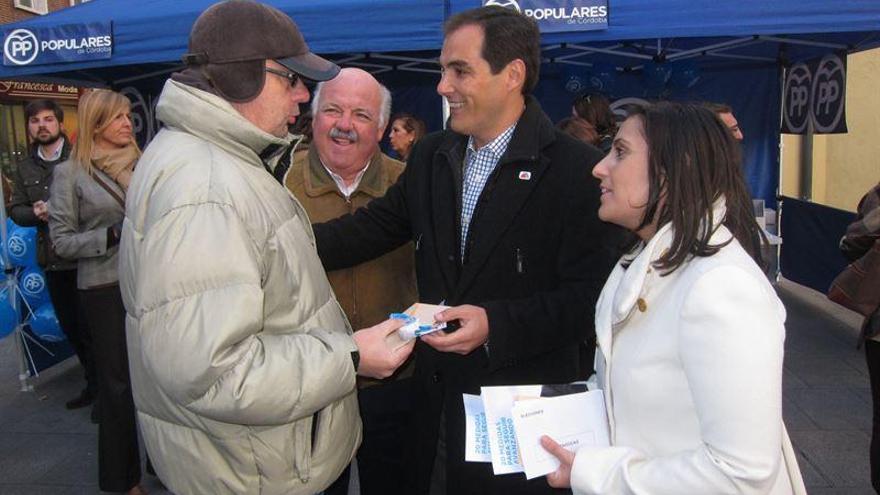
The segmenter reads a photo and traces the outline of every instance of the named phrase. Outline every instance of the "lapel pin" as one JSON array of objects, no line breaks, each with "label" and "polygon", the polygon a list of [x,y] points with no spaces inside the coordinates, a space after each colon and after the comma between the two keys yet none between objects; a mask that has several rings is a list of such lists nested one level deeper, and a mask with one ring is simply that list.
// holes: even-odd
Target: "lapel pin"
[{"label": "lapel pin", "polygon": [[531,176],[531,172],[527,171],[520,171],[518,176],[519,180],[523,180],[526,181],[530,180]]}]

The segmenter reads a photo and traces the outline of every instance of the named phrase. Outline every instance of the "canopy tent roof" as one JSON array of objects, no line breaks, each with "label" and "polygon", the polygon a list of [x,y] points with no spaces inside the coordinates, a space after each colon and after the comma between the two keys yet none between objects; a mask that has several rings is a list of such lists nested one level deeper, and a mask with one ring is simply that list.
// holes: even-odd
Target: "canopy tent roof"
[{"label": "canopy tent roof", "polygon": [[[0,78],[13,78],[37,74],[84,80],[112,82],[160,71],[166,66],[178,66],[186,50],[189,32],[198,15],[217,0],[93,0],[83,4],[17,23],[5,25],[4,29],[109,21],[113,23],[114,50],[111,59],[83,62],[11,67],[0,67]],[[439,48],[442,41],[441,27],[446,10],[444,0],[382,0],[378,2],[362,0],[323,0],[319,2],[298,0],[275,0],[268,2],[291,16],[299,26],[312,51],[323,54],[389,52]]]},{"label": "canopy tent roof", "polygon": [[[842,0],[831,4],[825,0],[741,0],[737,2],[719,2],[715,0],[609,0],[609,29],[598,31],[545,34],[545,54],[549,60],[586,66],[598,61],[636,69],[648,60],[674,60],[701,56],[701,62],[728,64],[744,61],[788,64],[834,50],[855,51],[880,45],[880,3],[876,0]],[[332,56],[340,63],[363,66],[378,71],[395,69],[436,72],[435,56],[442,43],[441,23],[449,14],[481,5],[480,0],[324,0],[317,2],[298,0],[269,0],[272,4],[294,17],[313,51]],[[215,0],[94,0],[88,3],[4,27],[9,28],[58,25],[109,20],[113,22],[115,46],[112,58],[98,61],[17,67],[0,67],[0,79],[38,74],[115,83],[166,71],[180,63],[192,23]]]}]

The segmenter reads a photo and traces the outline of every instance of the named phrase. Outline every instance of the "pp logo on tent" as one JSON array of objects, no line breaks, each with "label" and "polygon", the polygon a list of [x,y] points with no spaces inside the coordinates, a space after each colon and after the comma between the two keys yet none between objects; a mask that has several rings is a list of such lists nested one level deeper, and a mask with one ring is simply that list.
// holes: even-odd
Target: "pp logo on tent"
[{"label": "pp logo on tent", "polygon": [[801,133],[805,131],[810,114],[810,96],[812,84],[812,74],[806,64],[800,63],[791,67],[786,78],[784,92],[784,124],[790,133]]},{"label": "pp logo on tent", "polygon": [[518,12],[522,13],[522,10],[516,0],[489,0],[484,3],[484,6],[497,6],[514,9]]},{"label": "pp logo on tent", "polygon": [[781,133],[802,134],[808,132],[810,122],[816,134],[847,133],[845,105],[846,105],[846,53],[831,53],[821,58],[796,64],[789,69],[785,83],[783,101],[784,107]]},{"label": "pp logo on tent", "polygon": [[829,54],[822,58],[814,74],[811,95],[814,122],[817,133],[841,132],[838,129],[845,107],[845,77],[846,71],[844,62],[836,54]]},{"label": "pp logo on tent", "polygon": [[34,61],[39,53],[39,43],[37,38],[31,30],[23,29],[17,29],[8,34],[4,42],[4,54],[7,60],[13,64],[18,65],[26,65]]}]

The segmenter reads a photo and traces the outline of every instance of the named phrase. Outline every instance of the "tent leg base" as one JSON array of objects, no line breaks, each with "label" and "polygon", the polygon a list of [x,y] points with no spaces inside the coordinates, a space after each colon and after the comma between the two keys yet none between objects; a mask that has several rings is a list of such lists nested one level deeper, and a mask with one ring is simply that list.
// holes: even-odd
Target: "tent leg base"
[{"label": "tent leg base", "polygon": [[20,388],[20,392],[33,392],[34,388],[32,384],[29,383],[30,374],[19,374]]}]

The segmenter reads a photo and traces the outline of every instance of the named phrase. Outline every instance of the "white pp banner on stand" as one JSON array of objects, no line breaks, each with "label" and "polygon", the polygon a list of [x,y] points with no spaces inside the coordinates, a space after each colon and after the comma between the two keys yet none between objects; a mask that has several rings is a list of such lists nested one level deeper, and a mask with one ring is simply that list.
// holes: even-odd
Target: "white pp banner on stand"
[{"label": "white pp banner on stand", "polygon": [[542,33],[603,30],[608,28],[608,0],[483,0],[483,6],[499,6],[513,9],[535,20]]}]

